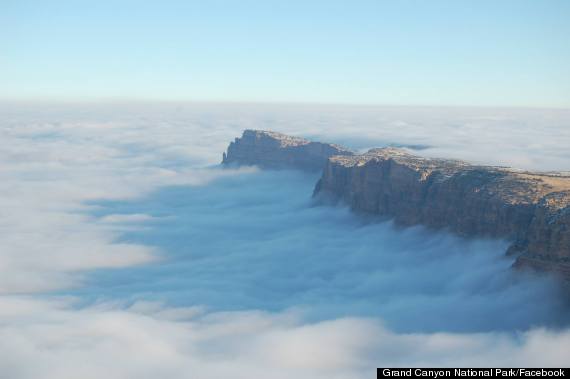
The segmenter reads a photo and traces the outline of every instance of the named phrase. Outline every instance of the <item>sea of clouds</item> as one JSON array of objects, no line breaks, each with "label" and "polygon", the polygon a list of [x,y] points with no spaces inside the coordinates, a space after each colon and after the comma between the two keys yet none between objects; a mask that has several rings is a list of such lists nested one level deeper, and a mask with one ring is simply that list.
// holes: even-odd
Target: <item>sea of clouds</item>
[{"label": "sea of clouds", "polygon": [[359,150],[382,145],[409,146],[422,155],[452,157],[483,163],[544,170],[570,170],[570,110],[406,108],[220,104],[4,104],[0,107],[0,374],[12,378],[215,378],[232,376],[242,378],[370,378],[377,366],[432,365],[479,366],[564,366],[570,351],[569,311],[564,296],[552,279],[513,273],[509,268],[513,259],[504,256],[507,241],[468,240],[418,227],[401,229],[389,223],[363,219],[342,208],[319,206],[310,199],[316,176],[289,171],[265,172],[255,168],[223,169],[217,166],[228,143],[246,128],[268,129],[342,143]]}]

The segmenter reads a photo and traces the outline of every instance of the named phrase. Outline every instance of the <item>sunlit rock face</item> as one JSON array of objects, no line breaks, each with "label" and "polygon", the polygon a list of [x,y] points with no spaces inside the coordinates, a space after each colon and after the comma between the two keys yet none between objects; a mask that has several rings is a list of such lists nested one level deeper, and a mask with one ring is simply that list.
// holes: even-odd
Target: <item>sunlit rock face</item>
[{"label": "sunlit rock face", "polygon": [[333,157],[329,160],[315,189],[315,194],[326,193],[349,204],[355,210],[393,217],[396,222],[405,225],[421,224],[435,228],[446,228],[463,236],[506,238],[515,241],[508,251],[520,254],[516,267],[530,267],[560,273],[570,281],[570,176],[560,173],[531,173],[501,167],[475,166],[459,161],[417,157],[398,148],[372,149],[364,155],[348,157]]},{"label": "sunlit rock face", "polygon": [[253,130],[245,130],[241,138],[237,138],[229,146],[227,152],[223,157],[223,164],[255,165],[263,168],[280,169],[291,168],[309,171],[319,171],[324,167],[329,157],[337,155],[353,155],[353,152],[338,145],[316,142],[312,142],[302,138],[289,136],[276,132]]},{"label": "sunlit rock face", "polygon": [[402,225],[422,224],[434,228],[444,228],[464,236],[505,238],[513,241],[508,253],[519,254],[515,266],[555,272],[570,281],[570,175],[566,173],[542,173],[521,171],[503,167],[477,166],[461,161],[418,157],[396,148],[373,149],[360,156],[337,145],[314,142],[273,132],[245,130],[242,137],[231,143],[223,160],[224,164],[236,163],[271,168],[296,168],[315,171],[323,168],[323,173],[315,188],[314,194],[340,200],[349,205],[353,210],[390,217]]}]

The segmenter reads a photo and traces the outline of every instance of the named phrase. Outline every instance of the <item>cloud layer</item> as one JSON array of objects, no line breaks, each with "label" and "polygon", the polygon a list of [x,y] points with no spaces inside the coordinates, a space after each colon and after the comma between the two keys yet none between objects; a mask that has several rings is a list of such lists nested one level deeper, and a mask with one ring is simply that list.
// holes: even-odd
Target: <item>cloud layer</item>
[{"label": "cloud layer", "polygon": [[503,256],[506,241],[466,240],[420,228],[396,229],[389,223],[368,222],[341,208],[317,207],[309,198],[315,178],[292,172],[260,172],[255,169],[223,170],[214,167],[227,143],[245,128],[271,129],[308,136],[321,136],[359,149],[378,144],[423,145],[422,154],[450,156],[529,168],[568,170],[569,111],[311,107],[160,104],[134,105],[50,106],[0,105],[0,239],[0,372],[12,378],[81,378],[222,377],[371,377],[375,367],[386,365],[525,365],[564,365],[570,346],[570,335],[564,324],[569,312],[549,278],[524,278],[509,271],[510,260]]},{"label": "cloud layer", "polygon": [[[524,278],[510,272],[512,261],[504,256],[508,242],[487,240],[463,240],[445,233],[436,233],[420,227],[400,229],[387,222],[364,220],[343,209],[315,205],[310,198],[315,177],[295,172],[256,172],[219,179],[200,187],[183,186],[165,187],[139,200],[99,202],[95,214],[103,224],[122,219],[131,229],[125,230],[119,242],[155,247],[165,255],[164,259],[151,265],[106,272],[99,271],[89,277],[87,285],[73,293],[85,299],[156,300],[179,306],[203,305],[212,310],[232,310],[255,309],[278,311],[290,308],[304,308],[307,318],[316,319],[350,316],[381,317],[388,326],[399,331],[476,331],[525,329],[536,324],[553,324],[569,316],[555,293],[556,287],[546,280]],[[542,306],[529,308],[530,303]]]},{"label": "cloud layer", "polygon": [[13,378],[112,378],[183,378],[194,377],[207,378],[232,377],[243,378],[260,377],[283,378],[373,378],[376,366],[525,366],[565,366],[570,339],[570,332],[539,329],[514,334],[504,333],[394,333],[376,319],[358,318],[340,318],[314,323],[301,322],[294,313],[271,314],[257,311],[204,314],[193,308],[165,308],[153,303],[138,303],[129,308],[105,305],[81,310],[70,310],[66,304],[16,298],[3,298],[1,304],[3,326],[0,331],[0,349],[3,375]]}]

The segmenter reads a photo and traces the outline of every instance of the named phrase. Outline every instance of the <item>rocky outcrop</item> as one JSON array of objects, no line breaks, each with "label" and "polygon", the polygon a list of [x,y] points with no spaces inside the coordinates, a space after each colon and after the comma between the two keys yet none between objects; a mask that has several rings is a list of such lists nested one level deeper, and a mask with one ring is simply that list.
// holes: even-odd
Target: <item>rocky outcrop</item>
[{"label": "rocky outcrop", "polygon": [[252,164],[270,168],[297,168],[315,170],[323,168],[322,176],[315,188],[314,195],[345,202],[354,210],[393,218],[400,225],[420,224],[433,228],[443,228],[463,236],[505,238],[513,241],[507,253],[518,255],[514,267],[525,267],[557,273],[570,282],[570,174],[525,172],[503,167],[477,166],[462,161],[419,157],[397,148],[373,149],[362,155],[357,155],[339,146],[309,141],[276,133],[249,130],[230,145],[224,163]]},{"label": "rocky outcrop", "polygon": [[237,138],[229,146],[227,152],[223,156],[223,164],[255,165],[263,168],[278,169],[292,168],[310,171],[321,171],[330,157],[337,155],[345,156],[354,154],[353,152],[337,145],[317,142],[312,142],[302,138],[289,136],[276,132],[253,130],[245,130],[241,138]]},{"label": "rocky outcrop", "polygon": [[329,160],[315,189],[315,194],[323,194],[334,199],[341,199],[353,209],[358,211],[388,216],[403,225],[421,224],[433,228],[444,228],[464,236],[504,238],[514,241],[508,253],[518,255],[515,267],[527,267],[556,272],[570,281],[570,175],[559,173],[531,173],[501,167],[475,166],[461,161],[423,158],[412,155],[401,149],[385,148],[371,150],[365,154],[351,157],[333,157]]}]

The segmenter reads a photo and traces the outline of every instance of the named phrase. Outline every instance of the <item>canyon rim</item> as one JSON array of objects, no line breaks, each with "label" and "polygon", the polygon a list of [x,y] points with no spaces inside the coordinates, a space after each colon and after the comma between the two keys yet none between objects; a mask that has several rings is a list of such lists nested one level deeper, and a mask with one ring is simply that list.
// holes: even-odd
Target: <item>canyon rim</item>
[{"label": "canyon rim", "polygon": [[401,148],[375,148],[360,154],[338,145],[312,141],[271,131],[245,130],[241,137],[231,142],[223,156],[222,164],[254,165],[270,169],[296,169],[322,172],[312,195],[343,202],[355,211],[393,218],[397,224],[408,226],[420,224],[434,229],[446,229],[465,237],[504,238],[512,242],[506,253],[516,255],[515,267],[551,273],[560,278],[568,285],[570,281],[570,172],[533,172],[504,167],[474,165],[459,160],[426,158],[414,155]]}]

